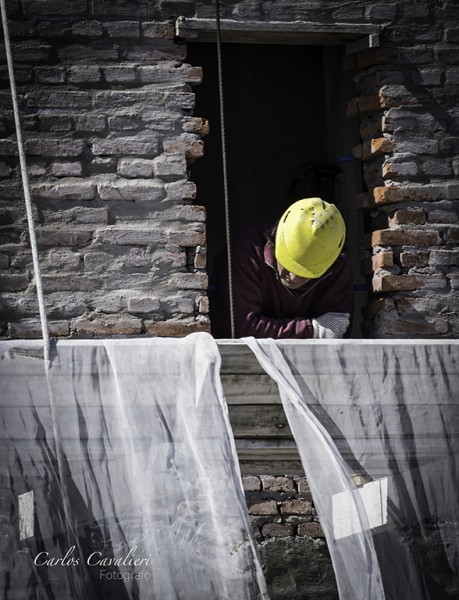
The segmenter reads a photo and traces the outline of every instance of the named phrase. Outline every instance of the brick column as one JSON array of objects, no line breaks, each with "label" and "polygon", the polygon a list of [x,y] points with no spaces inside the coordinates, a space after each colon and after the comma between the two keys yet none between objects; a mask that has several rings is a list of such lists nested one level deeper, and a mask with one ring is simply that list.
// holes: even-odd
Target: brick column
[{"label": "brick column", "polygon": [[453,104],[450,92],[457,87],[457,83],[448,90],[445,83],[458,68],[445,64],[442,44],[437,49],[416,45],[402,48],[393,46],[370,49],[345,57],[345,68],[353,73],[359,95],[348,102],[347,115],[359,119],[362,143],[353,149],[354,156],[362,161],[363,176],[367,191],[356,198],[356,209],[363,211],[368,233],[363,241],[362,272],[371,279],[372,293],[364,310],[365,334],[370,337],[456,337],[458,330],[458,256],[459,225],[458,212],[459,186],[457,179],[457,127],[450,115]]}]

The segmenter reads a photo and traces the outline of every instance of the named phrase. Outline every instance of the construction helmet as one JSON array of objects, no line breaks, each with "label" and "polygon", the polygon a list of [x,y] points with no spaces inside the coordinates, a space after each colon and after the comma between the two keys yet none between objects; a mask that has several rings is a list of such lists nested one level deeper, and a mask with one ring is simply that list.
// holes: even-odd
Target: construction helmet
[{"label": "construction helmet", "polygon": [[309,198],[300,200],[291,205],[285,212],[278,223],[275,241],[275,256],[279,263],[290,272],[303,278],[317,278],[323,275],[338,257],[344,244],[345,234],[345,226],[343,218],[335,205],[326,202],[319,198]]}]

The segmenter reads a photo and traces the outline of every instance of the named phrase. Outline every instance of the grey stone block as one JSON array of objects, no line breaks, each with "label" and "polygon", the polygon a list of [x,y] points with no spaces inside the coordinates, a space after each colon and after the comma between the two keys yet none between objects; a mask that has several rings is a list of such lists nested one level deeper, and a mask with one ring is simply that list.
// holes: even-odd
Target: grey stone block
[{"label": "grey stone block", "polygon": [[153,180],[146,180],[118,179],[118,180],[98,185],[98,192],[102,200],[120,200],[157,202],[163,199],[165,196],[163,185],[159,181]]},{"label": "grey stone block", "polygon": [[153,160],[136,158],[122,158],[118,163],[117,173],[123,176],[131,178],[144,177],[149,178],[153,176]]}]

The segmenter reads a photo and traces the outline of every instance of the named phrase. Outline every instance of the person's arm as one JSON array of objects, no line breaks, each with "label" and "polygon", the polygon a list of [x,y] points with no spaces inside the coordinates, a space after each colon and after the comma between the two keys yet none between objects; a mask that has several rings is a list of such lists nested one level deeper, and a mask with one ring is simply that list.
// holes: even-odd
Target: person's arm
[{"label": "person's arm", "polygon": [[[337,271],[331,277],[329,283],[325,279],[325,284],[319,304],[320,312],[318,319],[320,322],[320,316],[332,314],[349,314],[349,321],[345,332],[337,337],[348,337],[352,328],[352,324],[354,309],[354,290],[352,270],[349,258],[346,254],[342,254],[339,258],[339,263]],[[325,319],[325,325],[328,326],[327,319]]]},{"label": "person's arm", "polygon": [[317,316],[313,318],[307,316],[294,318],[272,318],[263,314],[261,310],[262,305],[260,275],[260,266],[254,259],[236,261],[233,267],[234,277],[240,284],[235,295],[235,325],[237,337],[252,336],[256,337],[291,338],[301,339],[314,338],[339,338],[346,337],[351,331],[354,299],[352,271],[348,257],[343,255],[335,273],[331,275],[328,285],[326,279],[321,283],[320,298],[317,304]]},{"label": "person's arm", "polygon": [[272,318],[262,314],[262,299],[260,265],[251,257],[235,259],[233,263],[233,281],[237,282],[234,293],[234,309],[236,337],[243,337],[252,336],[258,338],[271,337],[276,339],[289,338],[312,338],[314,333],[311,318]]},{"label": "person's arm", "polygon": [[[235,337],[271,337],[277,339],[303,339],[323,337],[342,337],[347,325],[337,328],[338,333],[333,332],[334,320],[330,331],[329,317],[319,318],[326,313],[352,313],[353,295],[352,276],[348,260],[340,268],[339,273],[330,276],[330,284],[321,281],[320,301],[316,305],[315,314],[294,318],[275,318],[267,316],[262,310],[262,296],[263,290],[261,269],[267,269],[260,250],[260,238],[256,242],[249,236],[233,246],[232,257],[232,275]],[[229,305],[228,276],[226,254],[221,253],[215,265],[215,274],[212,280],[211,317],[212,331],[216,337],[229,337]],[[349,319],[347,314],[341,318]]]}]

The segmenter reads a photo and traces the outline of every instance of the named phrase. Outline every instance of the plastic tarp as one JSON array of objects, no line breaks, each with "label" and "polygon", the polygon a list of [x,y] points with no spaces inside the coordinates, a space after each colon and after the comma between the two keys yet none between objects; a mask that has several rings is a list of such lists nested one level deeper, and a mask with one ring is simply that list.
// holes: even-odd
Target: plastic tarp
[{"label": "plastic tarp", "polygon": [[48,379],[38,342],[0,342],[1,358],[0,449],[1,479],[0,502],[0,588],[10,599],[71,600],[77,599],[176,600],[252,600],[266,597],[265,583],[251,531],[237,457],[219,377],[220,357],[216,343],[206,334],[194,334],[182,339],[59,341],[53,349]]},{"label": "plastic tarp", "polygon": [[288,342],[247,338],[246,342],[254,352],[263,368],[277,382],[285,412],[299,451],[332,558],[341,600],[452,600],[459,598],[459,483],[458,462],[459,440],[459,375],[457,366],[459,345],[457,341],[340,341]]},{"label": "plastic tarp", "polygon": [[[54,348],[47,378],[38,342],[2,342],[0,368],[0,590],[7,589],[6,599],[130,599],[239,600],[267,597],[264,580],[251,534],[233,439],[219,377],[220,358],[216,342],[207,334],[195,334],[183,339],[60,341]],[[458,342],[393,340],[279,341],[244,339],[279,387],[281,399],[302,460],[331,555],[341,600],[451,600],[458,597],[459,538],[458,449]]]}]

